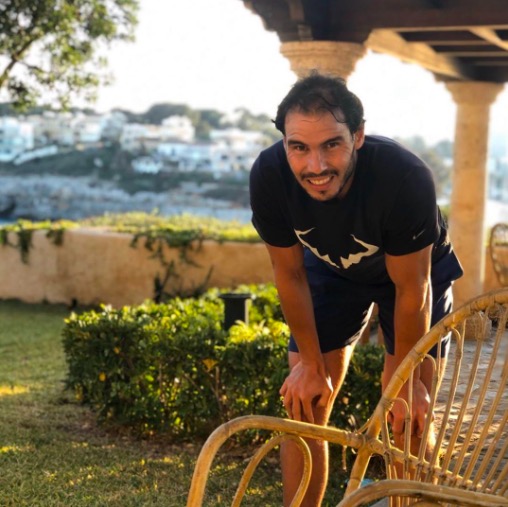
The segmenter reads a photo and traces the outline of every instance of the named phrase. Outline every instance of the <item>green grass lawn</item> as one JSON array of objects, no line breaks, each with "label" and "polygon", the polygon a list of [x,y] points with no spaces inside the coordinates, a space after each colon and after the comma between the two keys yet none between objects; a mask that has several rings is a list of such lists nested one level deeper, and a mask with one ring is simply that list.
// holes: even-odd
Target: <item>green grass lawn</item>
[{"label": "green grass lawn", "polygon": [[[185,506],[194,462],[199,446],[192,444],[171,445],[161,437],[149,441],[137,439],[126,432],[97,426],[94,416],[89,409],[74,402],[71,393],[64,391],[66,368],[60,336],[64,318],[69,314],[67,308],[50,305],[29,305],[8,301],[0,302],[0,506],[22,507],[71,506]],[[214,470],[208,505],[223,505],[223,500],[231,491],[232,476],[238,476],[236,469],[245,460],[234,456],[227,462],[219,463]],[[281,500],[266,498],[274,488],[268,488],[268,493],[253,494],[259,499],[258,505],[277,505]]]},{"label": "green grass lawn", "polygon": [[[60,335],[68,311],[64,306],[46,305],[29,305],[11,301],[0,301],[0,506],[18,507],[139,506],[185,506],[194,463],[201,443],[172,444],[162,435],[147,441],[138,439],[124,430],[98,426],[91,410],[76,403],[71,393],[64,390],[66,367]],[[247,456],[246,449],[232,447],[220,458],[213,469],[206,506],[223,506],[231,498]],[[281,487],[278,461],[275,455],[255,476],[245,505],[265,507],[281,505]],[[345,475],[332,469],[332,487],[323,506],[334,505],[340,500]]]}]

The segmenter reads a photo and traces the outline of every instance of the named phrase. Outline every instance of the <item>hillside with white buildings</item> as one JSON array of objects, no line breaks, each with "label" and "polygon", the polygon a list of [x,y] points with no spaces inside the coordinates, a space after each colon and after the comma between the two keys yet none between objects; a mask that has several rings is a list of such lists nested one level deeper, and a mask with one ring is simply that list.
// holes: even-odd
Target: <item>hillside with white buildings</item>
[{"label": "hillside with white buildings", "polygon": [[[234,205],[248,207],[247,187],[248,171],[261,150],[274,141],[261,130],[246,130],[227,122],[222,128],[210,128],[205,136],[197,136],[195,123],[186,115],[173,114],[162,119],[156,124],[147,123],[146,115],[137,117],[118,111],[101,114],[81,112],[45,112],[15,116],[0,116],[0,181],[0,214],[11,218],[28,217],[36,219],[55,218],[79,218],[80,214],[88,215],[105,211],[132,208],[155,208],[170,211],[177,200],[180,207],[201,205],[212,194],[217,200],[213,206],[221,208],[226,204],[219,199],[229,199],[232,194],[240,196]],[[488,163],[490,207],[496,210],[495,216],[503,218],[508,212],[508,159],[504,143],[502,149],[494,149]],[[217,192],[227,178],[241,181],[241,185],[223,193]],[[115,154],[113,163],[93,154],[110,149],[113,145]],[[40,181],[45,177],[51,180],[51,189],[44,187]],[[167,181],[179,179],[178,188],[170,187]],[[41,188],[52,197],[37,197]],[[67,164],[67,171],[61,172],[52,169]],[[24,184],[15,186],[16,177],[22,178]],[[77,178],[72,184],[68,178],[73,176]],[[120,186],[126,180],[130,186]],[[452,167],[444,161],[450,171]],[[58,190],[59,183],[64,190]]]},{"label": "hillside with white buildings", "polygon": [[[102,115],[79,112],[58,113],[46,111],[40,114],[0,117],[0,218],[14,218],[25,217],[35,219],[75,218],[129,209],[158,210],[162,212],[182,212],[187,207],[205,207],[217,210],[236,204],[221,202],[219,196],[209,200],[205,192],[216,192],[226,178],[240,180],[242,187],[237,193],[245,206],[246,200],[248,171],[258,154],[270,141],[262,132],[242,130],[231,126],[221,129],[210,129],[208,139],[197,139],[196,130],[190,118],[180,115],[172,115],[155,124],[129,121],[126,115],[118,111]],[[201,174],[198,180],[207,184],[191,184],[194,173]],[[104,159],[105,152],[114,153],[114,163]],[[166,182],[182,179],[176,190]],[[41,184],[45,178],[48,185]],[[66,165],[66,171],[59,170]]]},{"label": "hillside with white buildings", "polygon": [[31,159],[54,155],[61,151],[66,151],[72,147],[82,149],[113,141],[119,142],[122,149],[133,155],[132,167],[137,172],[155,173],[165,170],[226,172],[241,170],[248,171],[258,153],[269,142],[263,133],[255,131],[246,131],[235,128],[215,129],[210,132],[210,139],[205,141],[196,139],[194,126],[188,117],[174,115],[163,120],[160,125],[141,123],[128,123],[125,115],[119,112],[114,112],[102,115],[87,115],[83,113],[57,113],[48,111],[41,114],[16,117],[0,117],[0,162],[19,165]]}]

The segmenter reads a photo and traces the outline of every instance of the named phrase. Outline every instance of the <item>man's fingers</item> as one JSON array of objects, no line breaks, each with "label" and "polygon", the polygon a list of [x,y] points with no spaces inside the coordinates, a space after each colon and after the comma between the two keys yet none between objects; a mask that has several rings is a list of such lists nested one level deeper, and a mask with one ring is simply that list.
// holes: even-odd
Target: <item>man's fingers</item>
[{"label": "man's fingers", "polygon": [[283,400],[283,404],[285,408],[289,418],[292,419],[293,417],[292,404],[292,400],[290,395],[288,394],[290,393],[286,393]]},{"label": "man's fingers", "polygon": [[311,402],[302,402],[303,407],[303,411],[305,418],[306,421],[310,423],[314,423],[314,416]]},{"label": "man's fingers", "polygon": [[302,420],[302,416],[301,405],[300,400],[297,398],[292,400],[292,414],[291,418],[297,421],[301,421]]},{"label": "man's fingers", "polygon": [[330,397],[332,393],[326,390],[320,395],[315,397],[313,401],[316,406],[321,407],[326,407],[328,404]]},{"label": "man's fingers", "polygon": [[316,407],[322,408],[327,406],[330,401],[333,391],[333,387],[329,378],[313,377],[309,377],[309,373],[299,362],[292,370],[280,388],[279,393],[283,398],[283,404],[289,417],[294,420],[303,421],[314,423],[315,419],[314,411]]}]

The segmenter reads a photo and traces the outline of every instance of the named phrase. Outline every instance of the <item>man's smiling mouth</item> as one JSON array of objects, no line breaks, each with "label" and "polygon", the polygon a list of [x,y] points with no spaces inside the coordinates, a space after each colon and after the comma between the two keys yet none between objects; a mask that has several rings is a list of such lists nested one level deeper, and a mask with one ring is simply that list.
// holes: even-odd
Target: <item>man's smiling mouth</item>
[{"label": "man's smiling mouth", "polygon": [[307,178],[308,182],[315,186],[320,186],[324,185],[328,183],[332,180],[332,176],[324,176],[326,177],[312,178]]},{"label": "man's smiling mouth", "polygon": [[339,175],[336,170],[328,169],[318,174],[310,172],[302,174],[301,177],[302,181],[306,182],[313,186],[324,186],[328,184],[332,181],[334,177],[338,177]]}]

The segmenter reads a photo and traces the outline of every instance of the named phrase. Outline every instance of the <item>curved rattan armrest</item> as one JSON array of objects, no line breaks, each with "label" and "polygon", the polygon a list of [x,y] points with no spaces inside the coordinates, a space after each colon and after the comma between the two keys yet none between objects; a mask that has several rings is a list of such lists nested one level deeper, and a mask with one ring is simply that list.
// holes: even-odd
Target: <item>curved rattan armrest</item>
[{"label": "curved rattan armrest", "polygon": [[195,467],[187,504],[190,507],[201,505],[208,476],[213,460],[221,446],[233,435],[238,432],[250,429],[268,430],[274,432],[278,432],[303,438],[321,439],[347,447],[360,448],[364,443],[365,439],[363,435],[332,427],[325,427],[313,424],[267,416],[250,415],[236,418],[221,425],[209,436],[202,448]]},{"label": "curved rattan armrest", "polygon": [[359,489],[343,499],[336,507],[355,507],[384,498],[395,497],[410,497],[427,501],[431,503],[440,502],[467,506],[488,507],[503,507],[508,506],[508,498],[499,497],[498,495],[492,495],[485,493],[479,493],[454,487],[424,483],[418,481],[404,480],[383,480],[378,482],[372,483]]}]

